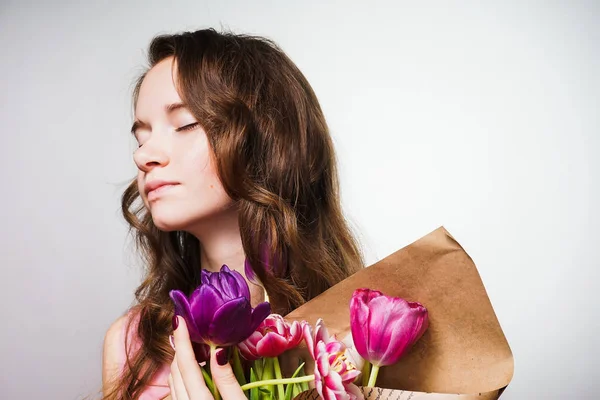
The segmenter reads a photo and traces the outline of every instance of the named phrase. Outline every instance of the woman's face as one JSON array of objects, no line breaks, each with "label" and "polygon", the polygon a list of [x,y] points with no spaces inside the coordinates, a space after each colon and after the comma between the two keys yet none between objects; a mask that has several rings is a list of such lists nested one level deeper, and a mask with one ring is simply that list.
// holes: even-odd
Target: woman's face
[{"label": "woman's face", "polygon": [[154,66],[146,75],[141,85],[135,111],[135,122],[132,130],[140,147],[134,152],[134,160],[139,170],[137,179],[139,191],[144,203],[151,213],[155,225],[160,229],[166,231],[180,230],[193,231],[194,227],[225,211],[232,205],[232,201],[225,192],[217,175],[206,134],[198,122],[183,104],[174,84],[177,78],[176,64],[172,68],[172,58],[167,58]]}]

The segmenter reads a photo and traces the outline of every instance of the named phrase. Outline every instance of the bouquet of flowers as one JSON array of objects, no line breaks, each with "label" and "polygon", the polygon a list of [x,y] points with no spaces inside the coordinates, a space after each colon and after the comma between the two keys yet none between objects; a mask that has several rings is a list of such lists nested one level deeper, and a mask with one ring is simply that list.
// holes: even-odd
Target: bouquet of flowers
[{"label": "bouquet of flowers", "polygon": [[[219,395],[211,380],[210,372],[203,363],[219,346],[230,349],[232,368],[249,400],[334,399],[370,399],[392,397],[396,399],[497,399],[512,377],[512,356],[473,264],[462,248],[444,229],[440,228],[420,240],[346,279],[285,317],[272,313],[268,301],[251,308],[249,288],[243,276],[225,266],[218,272],[202,271],[202,284],[188,297],[179,291],[171,291],[176,313],[185,319],[207,385],[217,400]],[[404,299],[426,299],[427,307]]]}]

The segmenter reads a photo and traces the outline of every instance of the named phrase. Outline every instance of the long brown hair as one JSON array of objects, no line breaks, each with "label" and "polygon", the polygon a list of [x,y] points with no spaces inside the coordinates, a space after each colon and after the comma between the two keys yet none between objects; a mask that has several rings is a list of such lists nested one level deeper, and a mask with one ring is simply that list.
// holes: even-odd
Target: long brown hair
[{"label": "long brown hair", "polygon": [[[303,74],[275,43],[262,37],[216,32],[213,28],[178,34],[156,36],[150,44],[148,54],[149,69],[166,58],[173,57],[178,69],[177,89],[184,102],[206,131],[220,179],[227,193],[236,202],[244,252],[258,279],[266,289],[275,312],[284,315],[363,267],[362,255],[343,215],[340,203],[338,177],[333,145],[323,113],[314,92]],[[166,232],[158,230],[140,199],[135,178],[122,195],[122,212],[135,236],[137,246],[146,264],[145,278],[135,293],[137,303],[134,310],[140,321],[135,331],[143,344],[138,352],[129,355],[123,372],[104,399],[136,399],[162,365],[172,360],[173,352],[168,343],[173,312],[169,291],[176,288],[189,293],[200,284],[200,243],[193,235],[182,231]],[[134,108],[145,73],[138,80],[133,94]]]}]

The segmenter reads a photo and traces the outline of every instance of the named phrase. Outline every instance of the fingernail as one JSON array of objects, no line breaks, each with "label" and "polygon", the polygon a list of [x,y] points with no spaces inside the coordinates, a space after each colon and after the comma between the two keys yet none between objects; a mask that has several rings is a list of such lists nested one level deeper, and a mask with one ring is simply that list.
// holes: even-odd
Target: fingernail
[{"label": "fingernail", "polygon": [[169,339],[170,344],[174,351],[176,350],[175,347],[174,338],[172,334],[171,336],[170,334]]},{"label": "fingernail", "polygon": [[227,349],[223,348],[219,348],[216,353],[216,357],[217,363],[221,366],[227,364],[228,360],[228,353]]},{"label": "fingernail", "polygon": [[174,315],[172,321],[173,330],[176,330],[178,326],[178,320],[177,315]]}]

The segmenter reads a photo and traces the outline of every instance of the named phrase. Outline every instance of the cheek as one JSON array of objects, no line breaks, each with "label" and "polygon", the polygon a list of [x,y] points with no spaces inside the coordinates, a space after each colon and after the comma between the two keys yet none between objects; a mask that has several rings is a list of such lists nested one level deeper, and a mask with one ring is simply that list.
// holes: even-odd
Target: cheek
[{"label": "cheek", "polygon": [[188,152],[184,163],[186,171],[185,172],[186,176],[192,183],[193,189],[198,198],[208,200],[212,203],[226,203],[230,202],[230,198],[226,193],[218,176],[217,170],[207,145],[206,144],[195,147],[198,151],[192,152]]},{"label": "cheek", "polygon": [[228,205],[231,201],[224,188],[219,178],[215,167],[209,162],[205,162],[201,167],[195,171],[194,188],[195,193],[199,199],[203,199],[205,200],[204,204],[210,204],[217,207]]}]

